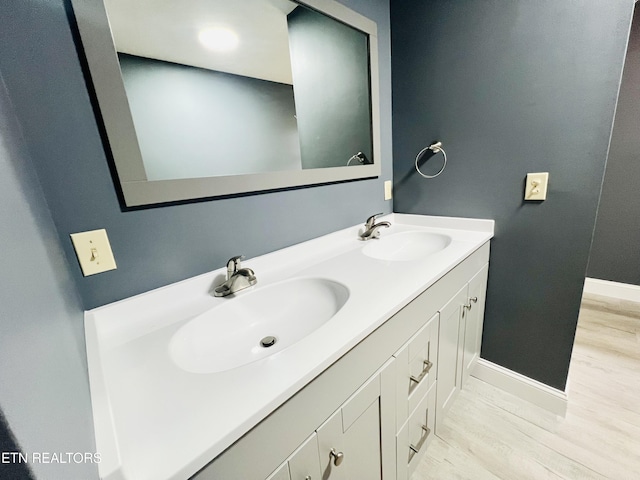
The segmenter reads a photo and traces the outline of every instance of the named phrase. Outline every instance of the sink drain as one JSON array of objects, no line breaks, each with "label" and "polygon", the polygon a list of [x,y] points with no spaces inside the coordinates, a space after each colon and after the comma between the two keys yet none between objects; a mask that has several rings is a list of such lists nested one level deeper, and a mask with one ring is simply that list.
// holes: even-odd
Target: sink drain
[{"label": "sink drain", "polygon": [[277,341],[276,337],[272,336],[268,336],[263,338],[260,342],[261,346],[265,348],[267,348],[273,346],[276,342]]}]

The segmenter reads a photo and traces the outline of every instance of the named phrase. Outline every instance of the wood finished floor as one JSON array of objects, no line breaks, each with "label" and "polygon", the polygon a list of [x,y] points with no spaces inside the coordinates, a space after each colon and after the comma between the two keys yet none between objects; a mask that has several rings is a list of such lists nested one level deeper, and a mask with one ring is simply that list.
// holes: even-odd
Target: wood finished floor
[{"label": "wood finished floor", "polygon": [[507,480],[546,479],[589,480],[593,479],[640,480],[640,305],[590,295],[583,298],[569,376],[567,415],[564,419],[473,378],[458,397],[446,420],[442,438],[435,437],[411,480]]}]

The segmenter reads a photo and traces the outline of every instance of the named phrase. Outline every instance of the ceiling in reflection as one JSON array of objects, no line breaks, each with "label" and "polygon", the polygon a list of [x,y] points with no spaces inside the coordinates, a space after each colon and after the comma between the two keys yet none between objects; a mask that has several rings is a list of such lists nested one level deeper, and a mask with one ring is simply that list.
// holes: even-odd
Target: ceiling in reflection
[{"label": "ceiling in reflection", "polygon": [[[105,0],[117,51],[133,55],[203,68],[292,85],[292,79],[287,22],[287,15],[298,6],[287,0],[194,0],[179,2],[156,0]],[[223,28],[234,32],[238,38],[237,46],[229,51],[214,51],[204,46],[199,39],[200,32],[212,28]]]}]

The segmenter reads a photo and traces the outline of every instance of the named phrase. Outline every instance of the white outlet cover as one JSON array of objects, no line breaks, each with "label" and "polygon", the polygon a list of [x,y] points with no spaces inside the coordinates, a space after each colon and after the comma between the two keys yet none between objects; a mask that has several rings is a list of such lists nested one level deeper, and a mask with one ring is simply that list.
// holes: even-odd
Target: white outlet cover
[{"label": "white outlet cover", "polygon": [[546,200],[548,186],[549,172],[539,172],[537,173],[528,173],[525,186],[524,200],[529,201],[537,201]]},{"label": "white outlet cover", "polygon": [[115,269],[117,268],[108,238],[107,233],[105,229],[95,230],[71,234],[70,236],[84,276],[92,275]]}]

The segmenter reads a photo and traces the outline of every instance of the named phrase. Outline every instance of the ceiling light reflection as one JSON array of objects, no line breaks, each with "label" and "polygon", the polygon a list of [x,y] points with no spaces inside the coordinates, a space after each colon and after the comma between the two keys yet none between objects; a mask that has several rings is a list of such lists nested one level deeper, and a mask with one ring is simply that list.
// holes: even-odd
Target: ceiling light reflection
[{"label": "ceiling light reflection", "polygon": [[239,43],[239,37],[235,32],[227,28],[218,27],[203,29],[199,34],[199,39],[202,44],[209,49],[220,52],[230,51],[236,48]]}]

